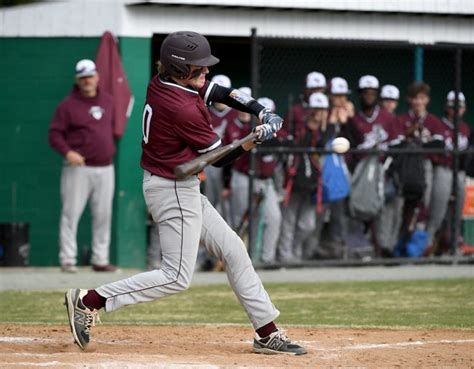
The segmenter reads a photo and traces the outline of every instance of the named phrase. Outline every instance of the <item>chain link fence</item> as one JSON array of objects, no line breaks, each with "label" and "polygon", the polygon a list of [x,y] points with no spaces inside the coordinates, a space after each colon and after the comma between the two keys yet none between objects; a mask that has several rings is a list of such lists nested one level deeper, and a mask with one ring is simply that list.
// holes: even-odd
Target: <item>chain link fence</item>
[{"label": "chain link fence", "polygon": [[[400,89],[400,99],[396,114],[408,111],[406,89],[414,80],[422,80],[431,86],[431,100],[427,110],[440,118],[443,114],[447,94],[449,90],[463,91],[467,100],[467,111],[464,117],[465,122],[474,122],[474,111],[470,111],[470,97],[474,96],[474,79],[469,77],[474,56],[474,45],[416,45],[399,42],[386,42],[260,37],[253,29],[251,43],[252,89],[254,96],[269,96],[275,101],[278,115],[286,116],[292,105],[301,101],[306,75],[312,71],[317,71],[325,75],[328,82],[336,76],[346,79],[352,92],[350,98],[358,112],[359,108],[359,100],[357,92],[357,82],[362,75],[373,75],[378,78],[380,85],[393,84]],[[300,148],[296,149],[277,147],[275,148],[260,148],[253,151],[252,162],[254,168],[256,153],[290,153],[298,151],[314,152],[319,150],[312,148]],[[250,229],[249,248],[254,260],[258,259],[255,248],[256,235]],[[456,253],[459,236],[455,232],[450,236],[451,254]],[[249,198],[250,221],[258,215],[258,210],[252,206],[252,194]],[[455,159],[473,151],[471,150],[460,152],[455,148],[453,152]],[[454,203],[463,201],[453,191]],[[455,174],[460,169],[456,159],[453,169]],[[454,216],[451,221],[453,225],[461,220]],[[453,175],[454,186],[458,176]],[[250,188],[253,181],[251,172]],[[345,253],[346,259],[351,256]]]}]

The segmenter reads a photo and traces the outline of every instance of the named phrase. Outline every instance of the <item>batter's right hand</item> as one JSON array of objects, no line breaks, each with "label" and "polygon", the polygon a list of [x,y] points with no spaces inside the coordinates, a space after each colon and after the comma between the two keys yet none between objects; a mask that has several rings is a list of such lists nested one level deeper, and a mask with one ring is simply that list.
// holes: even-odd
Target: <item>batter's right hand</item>
[{"label": "batter's right hand", "polygon": [[263,124],[256,126],[253,130],[253,132],[257,133],[257,137],[255,141],[255,143],[259,144],[263,142],[271,139],[276,136],[276,132],[275,134],[273,128],[270,124]]},{"label": "batter's right hand", "polygon": [[75,151],[71,150],[69,151],[68,151],[66,155],[66,159],[69,163],[70,165],[75,166],[84,166],[85,164],[85,159],[82,155]]}]

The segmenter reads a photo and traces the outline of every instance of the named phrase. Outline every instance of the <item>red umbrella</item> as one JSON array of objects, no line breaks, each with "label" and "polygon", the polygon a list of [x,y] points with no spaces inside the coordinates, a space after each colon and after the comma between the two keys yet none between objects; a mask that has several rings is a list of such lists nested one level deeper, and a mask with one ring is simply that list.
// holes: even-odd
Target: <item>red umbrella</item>
[{"label": "red umbrella", "polygon": [[114,135],[118,137],[122,136],[124,132],[127,120],[131,113],[133,106],[134,99],[129,87],[127,79],[121,60],[117,42],[113,35],[107,31],[102,36],[96,55],[96,66],[100,77],[99,84],[100,89],[112,95],[115,104]]}]

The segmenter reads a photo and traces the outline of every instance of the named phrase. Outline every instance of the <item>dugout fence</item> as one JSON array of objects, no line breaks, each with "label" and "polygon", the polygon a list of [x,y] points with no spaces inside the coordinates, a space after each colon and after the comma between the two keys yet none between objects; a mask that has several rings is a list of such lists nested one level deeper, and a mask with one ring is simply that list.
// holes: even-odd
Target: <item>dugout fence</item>
[{"label": "dugout fence", "polygon": [[[470,97],[474,96],[474,80],[471,67],[474,61],[474,45],[448,44],[434,44],[426,45],[401,42],[385,42],[342,40],[327,40],[311,38],[260,37],[256,29],[252,29],[251,40],[251,87],[254,96],[269,96],[275,101],[278,113],[283,116],[288,112],[291,105],[299,101],[304,87],[304,80],[307,73],[314,71],[322,72],[329,81],[332,77],[339,76],[346,79],[352,92],[351,100],[358,110],[357,83],[360,76],[368,74],[374,75],[380,80],[380,85],[391,84],[398,86],[400,90],[400,103],[396,113],[404,112],[408,110],[405,94],[407,86],[415,80],[423,80],[431,86],[431,100],[429,111],[442,117],[446,95],[450,90],[463,91],[467,99],[467,111],[463,119],[469,123],[474,121],[474,111],[470,111]],[[308,152],[326,153],[325,151],[307,147],[290,148],[286,147],[258,147],[251,152],[249,203],[249,224],[256,216],[252,192],[255,173],[256,155],[264,153],[286,154]],[[454,158],[453,177],[453,189],[457,186],[460,157],[466,155],[472,155],[474,150],[458,151],[457,139],[454,138],[452,154]],[[450,252],[456,262],[460,260],[455,254],[459,236],[456,225],[462,220],[453,212],[451,220]],[[255,243],[256,231],[250,227],[248,245],[251,256],[256,257]],[[418,152],[427,153],[439,153],[440,149],[404,150],[392,150],[387,153],[404,154]],[[454,136],[457,138],[459,131],[459,123],[457,118],[454,123]],[[350,149],[354,153],[360,152],[381,153],[376,150],[362,150]],[[453,190],[454,208],[461,200]],[[411,263],[415,260],[401,258],[397,262]],[[455,106],[456,112],[460,104],[456,98]],[[355,260],[345,260],[352,265]]]}]

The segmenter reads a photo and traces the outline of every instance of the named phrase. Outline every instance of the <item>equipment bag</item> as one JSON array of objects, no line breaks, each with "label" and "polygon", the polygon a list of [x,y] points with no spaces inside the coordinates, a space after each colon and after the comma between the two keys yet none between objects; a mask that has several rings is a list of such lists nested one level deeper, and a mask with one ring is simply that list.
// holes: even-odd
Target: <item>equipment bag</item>
[{"label": "equipment bag", "polygon": [[349,200],[349,209],[352,216],[357,219],[364,221],[370,221],[379,213],[383,206],[385,201],[384,194],[384,169],[382,164],[379,160],[377,155],[372,155],[359,162],[355,169],[351,186],[351,194]]},{"label": "equipment bag", "polygon": [[[405,199],[413,201],[417,201],[422,199],[426,187],[424,161],[422,154],[408,154],[401,154],[396,157],[392,165],[393,167],[393,174],[401,195]],[[414,141],[409,142],[405,142],[402,148],[413,149],[420,148],[421,144]]]},{"label": "equipment bag", "polygon": [[[348,196],[350,192],[349,173],[343,157],[339,154],[335,153],[323,156],[322,174],[323,202],[333,202],[344,198]],[[325,146],[330,148],[331,141]]]}]

